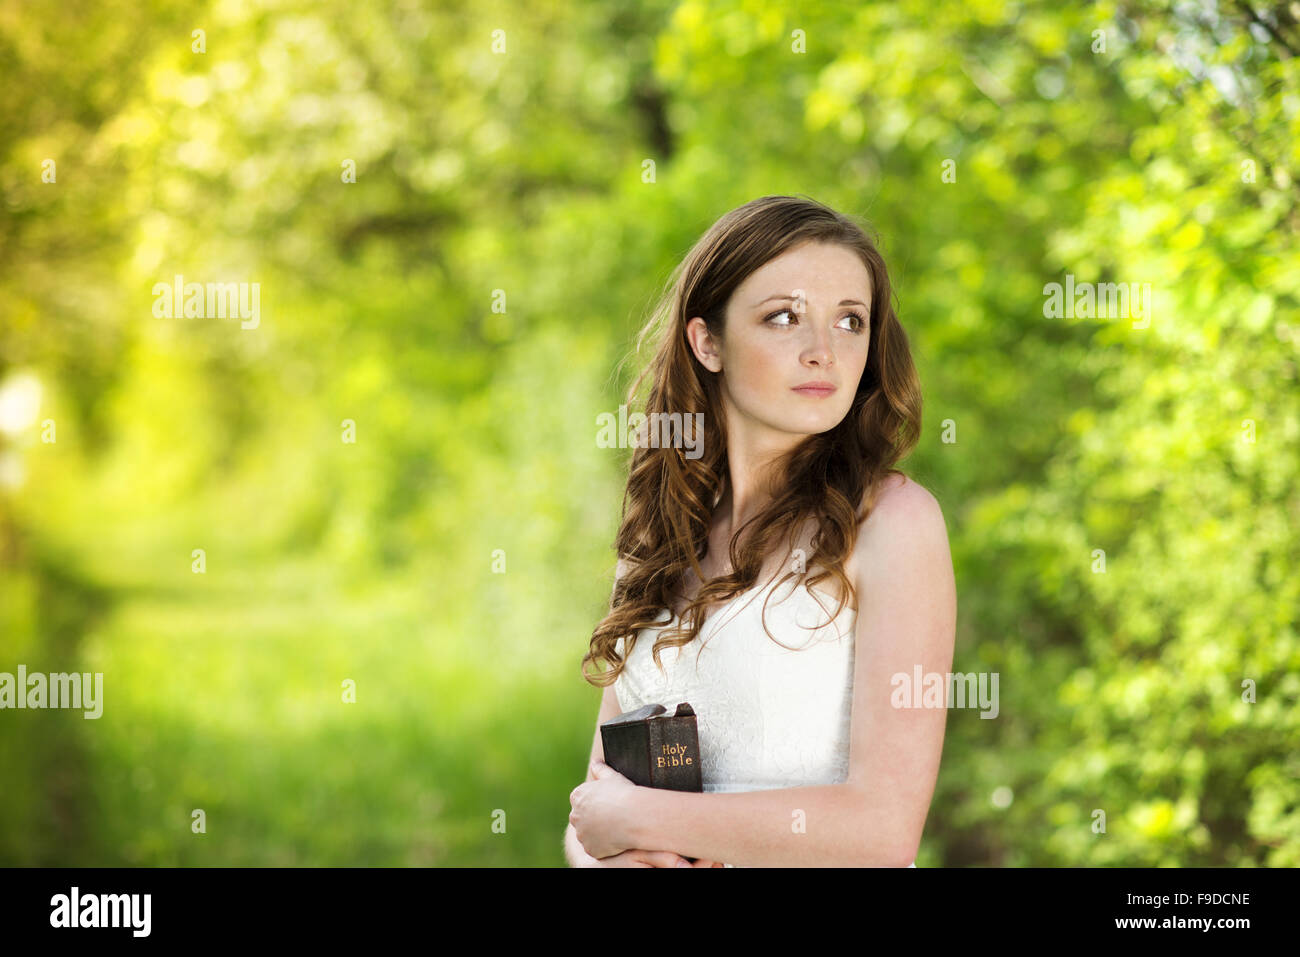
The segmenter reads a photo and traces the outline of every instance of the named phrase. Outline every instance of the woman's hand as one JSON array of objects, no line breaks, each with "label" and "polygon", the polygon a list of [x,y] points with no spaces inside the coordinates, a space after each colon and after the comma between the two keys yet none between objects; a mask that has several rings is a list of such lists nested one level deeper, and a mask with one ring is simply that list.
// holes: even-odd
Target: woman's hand
[{"label": "woman's hand", "polygon": [[698,867],[723,867],[721,863],[701,859],[692,864],[684,858],[670,851],[655,851],[640,849],[630,849],[602,859],[587,857],[585,861],[577,866],[588,867],[648,867],[673,868],[681,866]]},{"label": "woman's hand", "polygon": [[723,867],[722,863],[703,859],[692,862],[673,852],[631,848],[630,823],[637,814],[635,796],[641,789],[605,763],[597,761],[590,766],[595,780],[584,782],[571,792],[571,812],[569,820],[588,859],[580,866],[631,867]]},{"label": "woman's hand", "polygon": [[630,826],[637,786],[606,764],[598,761],[592,763],[591,770],[595,779],[581,784],[570,793],[572,811],[568,819],[586,852],[597,859],[609,858],[631,849]]}]

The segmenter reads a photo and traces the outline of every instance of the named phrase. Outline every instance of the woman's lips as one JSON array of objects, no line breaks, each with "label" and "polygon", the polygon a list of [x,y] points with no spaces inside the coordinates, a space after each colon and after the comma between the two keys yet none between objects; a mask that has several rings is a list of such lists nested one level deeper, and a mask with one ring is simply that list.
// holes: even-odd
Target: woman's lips
[{"label": "woman's lips", "polygon": [[811,397],[826,397],[836,391],[834,386],[803,386],[792,389],[797,393]]}]

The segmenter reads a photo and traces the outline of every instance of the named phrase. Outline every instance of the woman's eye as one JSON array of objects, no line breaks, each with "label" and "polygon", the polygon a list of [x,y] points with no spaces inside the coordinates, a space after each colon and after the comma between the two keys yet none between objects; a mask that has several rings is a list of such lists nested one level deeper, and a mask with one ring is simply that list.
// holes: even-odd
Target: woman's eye
[{"label": "woman's eye", "polygon": [[[778,316],[787,315],[791,317],[793,321],[787,322],[778,322],[772,324],[782,327],[787,327],[792,326],[797,319],[791,309],[782,309],[767,316],[766,321],[770,322]],[[865,321],[858,313],[850,313],[843,318],[851,321],[848,327],[849,331],[857,332],[861,332],[865,325]]]}]

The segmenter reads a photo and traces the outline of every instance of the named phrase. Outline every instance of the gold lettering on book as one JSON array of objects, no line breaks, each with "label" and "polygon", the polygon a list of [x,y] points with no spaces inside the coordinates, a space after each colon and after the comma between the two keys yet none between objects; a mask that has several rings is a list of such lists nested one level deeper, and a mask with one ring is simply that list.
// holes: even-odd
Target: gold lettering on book
[{"label": "gold lettering on book", "polygon": [[685,744],[677,744],[673,745],[664,745],[662,751],[665,756],[657,757],[657,768],[672,767],[693,764],[693,759],[685,753],[687,749]]}]

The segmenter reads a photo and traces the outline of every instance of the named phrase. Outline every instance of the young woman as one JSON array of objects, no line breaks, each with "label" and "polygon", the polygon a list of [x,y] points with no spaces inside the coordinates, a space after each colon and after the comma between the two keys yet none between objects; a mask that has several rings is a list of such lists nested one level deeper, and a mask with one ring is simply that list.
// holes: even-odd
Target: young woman
[{"label": "young woman", "polygon": [[[938,772],[947,710],[891,706],[891,677],[950,672],[955,632],[955,585],[944,519],[934,496],[893,467],[916,445],[922,399],[906,336],[896,317],[887,269],[875,245],[854,221],[808,198],[768,195],[727,213],[706,232],[678,268],[642,337],[659,332],[653,358],[631,389],[629,405],[648,376],[647,422],[633,454],[616,545],[619,558],[610,610],[593,633],[582,674],[604,689],[588,778],[572,792],[565,853],[573,866],[703,866],[907,866],[914,863]],[[638,787],[604,764],[599,723],[645,704],[689,702],[697,713],[704,794]],[[586,666],[599,660],[611,666],[592,676]],[[702,436],[691,436],[689,425],[702,419]]]}]

